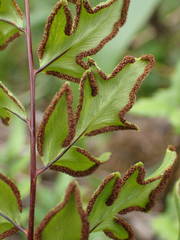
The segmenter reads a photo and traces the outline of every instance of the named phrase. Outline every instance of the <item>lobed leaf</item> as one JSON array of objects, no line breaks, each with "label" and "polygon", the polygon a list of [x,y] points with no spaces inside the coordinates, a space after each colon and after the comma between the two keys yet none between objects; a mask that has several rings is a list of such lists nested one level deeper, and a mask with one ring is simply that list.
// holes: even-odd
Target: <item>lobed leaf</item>
[{"label": "lobed leaf", "polygon": [[149,55],[145,55],[137,59],[133,57],[126,57],[119,63],[111,74],[107,75],[99,69],[93,60],[89,60],[91,63],[91,69],[85,72],[81,82],[80,97],[78,109],[76,114],[77,122],[77,136],[83,133],[90,136],[105,132],[123,129],[138,129],[134,124],[127,122],[124,118],[125,114],[130,110],[134,103],[136,98],[136,93],[142,82],[144,78],[148,75],[152,68],[154,64],[154,60],[153,56]]},{"label": "lobed leaf", "polygon": [[17,115],[24,119],[25,115],[25,110],[24,108],[18,99],[6,88],[2,82],[0,82],[0,117],[3,123],[7,125],[8,125],[10,119],[12,115],[12,113]]},{"label": "lobed leaf", "polygon": [[100,165],[106,162],[109,158],[111,154],[107,152],[108,153],[103,153],[102,155],[97,158],[93,156],[87,151],[81,148],[73,146],[64,154],[62,158],[50,167],[50,169],[58,171],[64,172],[72,176],[81,177],[79,176],[84,176],[88,175],[97,169],[99,166]]},{"label": "lobed leaf", "polygon": [[87,209],[88,217],[90,225],[90,231],[103,231],[110,236],[114,236],[113,239],[119,239],[123,240],[132,238],[132,232],[128,225],[122,221],[118,217],[118,224],[120,224],[120,229],[124,228],[124,230],[119,230],[118,233],[117,222],[113,220],[117,218],[117,213],[119,216],[131,211],[147,211],[153,207],[155,199],[157,195],[165,186],[171,174],[174,162],[176,158],[176,153],[170,146],[165,155],[164,160],[159,168],[149,177],[145,177],[145,171],[142,163],[138,163],[127,172],[123,178],[120,178],[119,173],[114,173],[107,177],[94,194],[89,203]]},{"label": "lobed leaf", "polygon": [[[38,150],[42,158],[43,162],[47,165],[53,161],[59,154],[65,152],[65,147],[69,145],[74,137],[75,133],[75,118],[72,107],[73,100],[71,88],[70,89],[69,84],[66,83],[55,96],[45,112],[44,116],[38,131],[38,138],[37,136],[38,144]],[[108,160],[110,153],[105,153],[98,158],[91,156],[91,154],[85,150],[78,147],[72,147],[63,155],[59,161],[52,165],[51,169],[63,172],[73,176],[83,176],[87,175],[91,173],[101,164]]]},{"label": "lobed leaf", "polygon": [[[88,60],[92,68],[85,72],[82,78],[80,86],[80,92],[79,103],[74,107],[73,100],[72,91],[69,85],[66,83],[55,96],[45,112],[40,126],[38,132],[37,145],[38,143],[38,149],[43,161],[46,166],[54,161],[62,154],[63,155],[67,151],[71,151],[65,155],[66,163],[63,159],[54,164],[52,169],[63,171],[72,175],[84,175],[96,168],[97,165],[91,163],[86,169],[79,165],[78,168],[74,166],[67,167],[73,158],[77,160],[77,155],[85,160],[90,163],[89,160],[73,150],[67,150],[76,142],[85,135],[90,136],[109,131],[128,129],[138,129],[135,125],[126,121],[124,118],[125,115],[130,109],[134,103],[136,97],[136,93],[141,83],[150,71],[154,63],[154,58],[150,55],[146,55],[138,59],[131,57],[125,57],[118,65],[111,74],[107,75],[101,71],[92,59]],[[75,113],[72,109],[76,109]]]},{"label": "lobed leaf", "polygon": [[20,8],[15,0],[0,0],[0,50],[2,50],[8,46],[8,44],[16,38],[20,36],[21,31],[23,31],[23,16]]},{"label": "lobed leaf", "polygon": [[19,191],[14,183],[4,175],[0,174],[0,234],[0,239],[3,239],[17,232],[18,230],[17,228],[8,221],[5,218],[1,217],[1,214],[3,214],[7,216],[15,222],[18,223],[20,218],[20,214],[22,210],[22,204],[20,195]]},{"label": "lobed leaf", "polygon": [[80,193],[77,184],[73,182],[69,185],[64,201],[50,212],[49,213],[43,220],[40,225],[36,231],[35,238],[35,240],[51,240],[53,235],[54,240],[64,239],[69,240],[86,240],[88,239],[89,231],[89,227],[86,214],[85,213],[82,207],[81,199],[80,198]]},{"label": "lobed leaf", "polygon": [[40,61],[40,70],[44,71],[48,74],[57,76],[57,77],[76,82],[79,82],[84,70],[89,68],[88,62],[84,61],[84,58],[95,54],[109,41],[117,34],[120,28],[125,22],[129,4],[129,0],[111,0],[96,2],[91,2],[87,0],[77,0],[73,1],[67,0],[60,0],[56,5],[48,19],[45,29],[44,36],[39,48],[38,53]]}]

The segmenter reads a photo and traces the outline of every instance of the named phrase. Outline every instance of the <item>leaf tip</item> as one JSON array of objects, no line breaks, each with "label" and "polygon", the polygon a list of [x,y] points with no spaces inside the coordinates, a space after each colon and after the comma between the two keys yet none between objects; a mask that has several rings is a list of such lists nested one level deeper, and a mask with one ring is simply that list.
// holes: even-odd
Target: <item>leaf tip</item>
[{"label": "leaf tip", "polygon": [[172,152],[176,152],[176,147],[173,145],[168,145],[168,146],[167,150]]},{"label": "leaf tip", "polygon": [[138,162],[133,166],[138,167],[144,167],[144,163],[142,162]]},{"label": "leaf tip", "polygon": [[66,0],[61,0],[59,1],[62,6],[67,6],[68,5],[68,1]]},{"label": "leaf tip", "polygon": [[99,158],[101,162],[106,162],[111,158],[112,154],[111,152],[106,152],[102,154],[101,154]]}]

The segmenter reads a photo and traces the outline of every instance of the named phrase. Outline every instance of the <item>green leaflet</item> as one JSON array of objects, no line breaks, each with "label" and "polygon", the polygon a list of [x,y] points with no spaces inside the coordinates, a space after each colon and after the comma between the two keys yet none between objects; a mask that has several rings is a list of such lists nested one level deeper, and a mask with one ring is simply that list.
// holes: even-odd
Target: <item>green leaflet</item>
[{"label": "green leaflet", "polygon": [[1,83],[3,82],[0,82],[0,118],[1,118],[3,123],[7,125],[8,125],[10,119],[13,113],[19,116],[24,119],[25,117],[25,110],[24,108],[18,99]]},{"label": "green leaflet", "polygon": [[[46,165],[54,161],[59,154],[63,154],[67,147],[69,147],[79,140],[84,135],[94,135],[105,132],[122,129],[138,129],[135,125],[127,122],[124,118],[125,115],[130,109],[134,103],[137,91],[142,81],[150,71],[154,63],[154,57],[146,55],[138,59],[131,57],[125,57],[118,65],[110,75],[105,75],[97,66],[92,59],[88,60],[91,66],[91,69],[85,72],[82,78],[80,86],[80,96],[78,106],[73,106],[73,100],[72,91],[68,83],[65,84],[55,96],[45,112],[40,126],[38,132],[38,149],[43,161]],[[68,166],[57,166],[58,164],[52,168],[61,169]],[[74,114],[73,108],[77,109]],[[77,171],[81,171],[80,167]],[[76,152],[75,151],[71,152],[71,154]]]},{"label": "green leaflet", "polygon": [[46,110],[42,121],[38,131],[38,150],[43,159],[44,164],[48,164],[50,162],[54,160],[54,159],[62,150],[65,147],[70,143],[74,136],[75,132],[75,125],[74,114],[72,108],[72,93],[70,88],[68,84],[64,84],[64,85],[60,90],[55,96],[50,104]]},{"label": "green leaflet", "polygon": [[[19,223],[20,215],[21,210],[22,212],[22,204],[20,194],[16,186],[11,180],[4,176],[5,175],[0,174],[0,214],[3,214],[7,216],[17,223]],[[13,234],[13,233],[18,231],[17,230],[11,223],[10,224],[7,220],[0,216],[0,239],[2,239]]]},{"label": "green leaflet", "polygon": [[[75,119],[72,107],[72,93],[70,88],[68,84],[64,84],[64,85],[60,90],[55,96],[45,112],[43,119],[39,128],[38,135],[38,150],[41,156],[43,161],[46,165],[52,162],[56,158],[58,154],[63,153],[65,147],[69,145],[73,138],[75,133]],[[76,147],[71,147],[61,158],[61,159],[54,164],[50,169],[56,170],[67,173],[74,176],[82,176],[90,174],[93,171],[101,164],[106,161],[107,161],[110,156],[110,153],[105,153],[98,158],[91,156],[90,153],[83,149]]]},{"label": "green leaflet", "polygon": [[81,148],[77,147],[73,146],[75,147],[71,147],[63,156],[63,157],[52,166],[51,169],[67,173],[68,174],[74,176],[83,176],[88,175],[92,172],[97,169],[98,166],[106,162],[109,158],[111,154],[112,153],[104,153],[100,156],[97,158],[93,156],[91,156],[91,154],[85,150]]},{"label": "green leaflet", "polygon": [[[144,168],[142,163],[138,163],[128,171],[122,179],[120,178],[119,173],[114,173],[107,177],[94,194],[89,203],[87,210],[89,217],[88,217],[90,224],[90,230],[95,232],[104,231],[109,234],[113,235],[122,240],[129,239],[132,234],[132,231],[126,223],[122,222],[121,227],[123,227],[125,231],[120,231],[118,236],[117,228],[117,224],[114,225],[114,217],[116,217],[118,213],[123,214],[133,210],[146,211],[150,209],[154,203],[154,198],[155,200],[157,194],[162,188],[167,181],[170,175],[176,157],[176,153],[170,147],[165,154],[164,160],[159,168],[150,176],[145,178],[145,173]],[[121,223],[121,219],[119,219],[119,223]]]},{"label": "green leaflet", "polygon": [[[43,119],[39,128],[38,135],[38,150],[40,154],[45,165],[47,165],[53,161],[56,157],[66,149],[65,147],[69,145],[74,137],[75,131],[75,118],[72,107],[73,102],[71,88],[70,90],[69,84],[66,83],[55,96],[45,112]],[[103,163],[109,159],[110,155],[109,153],[104,153],[98,158],[91,156],[91,154],[85,150],[77,147],[71,147],[61,158],[61,159],[51,166],[51,169],[63,172],[73,176],[84,176],[89,174],[93,172],[99,165]]]},{"label": "green leaflet", "polygon": [[9,43],[10,42],[19,36],[23,28],[23,20],[22,13],[20,9],[15,0],[0,0],[0,50],[6,48]]},{"label": "green leaflet", "polygon": [[93,7],[87,0],[72,1],[60,0],[56,5],[48,20],[45,30],[43,39],[39,48],[40,69],[49,74],[72,81],[79,82],[84,70],[90,68],[87,62],[83,61],[83,58],[89,56],[96,54],[102,47],[116,35],[119,29],[125,23],[129,2],[129,0],[108,0],[104,2],[96,2]]},{"label": "green leaflet", "polygon": [[[96,66],[95,62],[91,60],[91,70],[88,70],[84,75],[81,82],[80,99],[77,114],[78,123],[77,124],[77,136],[83,133],[87,135],[94,135],[105,132],[110,131],[122,129],[138,129],[135,125],[129,123],[124,119],[124,115],[130,110],[133,105],[135,101],[137,91],[140,86],[142,81],[147,75],[150,71],[153,65],[154,61],[153,57],[148,55],[137,59],[133,57],[125,57],[117,66],[111,74],[107,75],[103,72]],[[96,96],[97,90],[98,92]]]},{"label": "green leaflet", "polygon": [[65,240],[88,240],[89,228],[86,215],[82,208],[82,205],[80,197],[80,193],[78,187],[76,183],[71,183],[68,188],[67,191],[64,201],[49,213],[44,219],[41,223],[36,232],[35,236],[35,240],[51,240],[53,235],[53,240],[60,240],[58,239]]}]

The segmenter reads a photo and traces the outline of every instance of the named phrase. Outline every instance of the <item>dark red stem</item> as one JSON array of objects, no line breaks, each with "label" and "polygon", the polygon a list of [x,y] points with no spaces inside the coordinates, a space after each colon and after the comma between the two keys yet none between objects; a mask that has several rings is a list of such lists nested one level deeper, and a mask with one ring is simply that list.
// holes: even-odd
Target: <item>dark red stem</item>
[{"label": "dark red stem", "polygon": [[35,74],[33,57],[32,44],[31,24],[30,19],[30,9],[29,0],[24,0],[25,2],[26,27],[26,39],[28,58],[29,71],[30,91],[30,119],[29,123],[30,135],[30,149],[31,153],[30,166],[30,204],[29,215],[28,236],[28,240],[33,240],[34,238],[34,228],[35,212],[36,192],[36,116],[35,95]]}]

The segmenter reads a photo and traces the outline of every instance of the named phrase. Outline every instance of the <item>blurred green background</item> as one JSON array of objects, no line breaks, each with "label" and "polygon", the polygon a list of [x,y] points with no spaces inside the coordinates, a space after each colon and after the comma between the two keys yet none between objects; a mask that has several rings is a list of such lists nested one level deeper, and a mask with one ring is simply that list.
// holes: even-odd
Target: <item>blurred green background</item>
[{"label": "blurred green background", "polygon": [[[152,72],[143,84],[138,94],[138,99],[134,108],[127,117],[139,125],[141,130],[137,132],[125,131],[89,138],[87,142],[88,148],[95,154],[101,153],[105,150],[113,153],[111,161],[96,172],[92,176],[79,179],[83,195],[84,203],[86,204],[88,197],[95,189],[104,176],[113,171],[118,170],[124,173],[130,165],[138,161],[143,161],[145,165],[150,171],[158,165],[162,158],[168,144],[174,144],[180,153],[180,5],[178,0],[132,0],[126,24],[120,31],[117,37],[107,44],[105,48],[94,57],[98,63],[105,72],[110,73],[115,66],[123,56],[128,55],[140,56],[144,54],[153,54],[156,58],[157,63]],[[18,120],[14,120],[13,124],[8,128],[0,124],[0,166],[2,172],[15,179],[22,193],[24,206],[28,206],[28,189],[29,185],[28,174],[28,165],[29,153],[28,140],[26,136],[26,127]],[[174,175],[165,194],[163,195],[150,215],[140,214],[132,214],[127,216],[128,220],[134,227],[136,234],[138,240],[178,240],[177,236],[178,232],[178,219],[176,214],[175,205],[171,192],[175,182],[180,176],[180,165],[177,161],[177,166],[175,170]],[[29,93],[26,49],[23,35],[15,41],[4,51],[0,52],[0,80],[6,84],[9,89],[21,100],[28,109],[29,105]],[[36,213],[37,217],[37,223],[41,220],[48,210],[62,200],[66,186],[72,178],[55,172],[48,172],[39,180],[38,187],[42,190],[38,194],[37,200],[38,206]],[[33,40],[34,51],[35,53],[41,38],[45,22],[51,10],[56,2],[56,0],[45,0],[43,1],[31,0]],[[37,80],[37,119],[39,124],[43,111],[46,107],[55,93],[63,82],[59,79],[44,74],[40,74]],[[162,224],[165,224],[165,228],[172,232],[169,238],[168,234],[162,234]],[[28,210],[26,207],[23,215],[22,223],[26,221]],[[16,0],[19,4],[23,8],[23,0]],[[99,236],[99,240],[106,240],[106,236]],[[23,236],[17,234],[17,239],[23,239]],[[168,225],[173,219],[173,228]],[[36,54],[35,56],[36,65],[38,65]],[[168,201],[164,200],[168,194]]]}]

